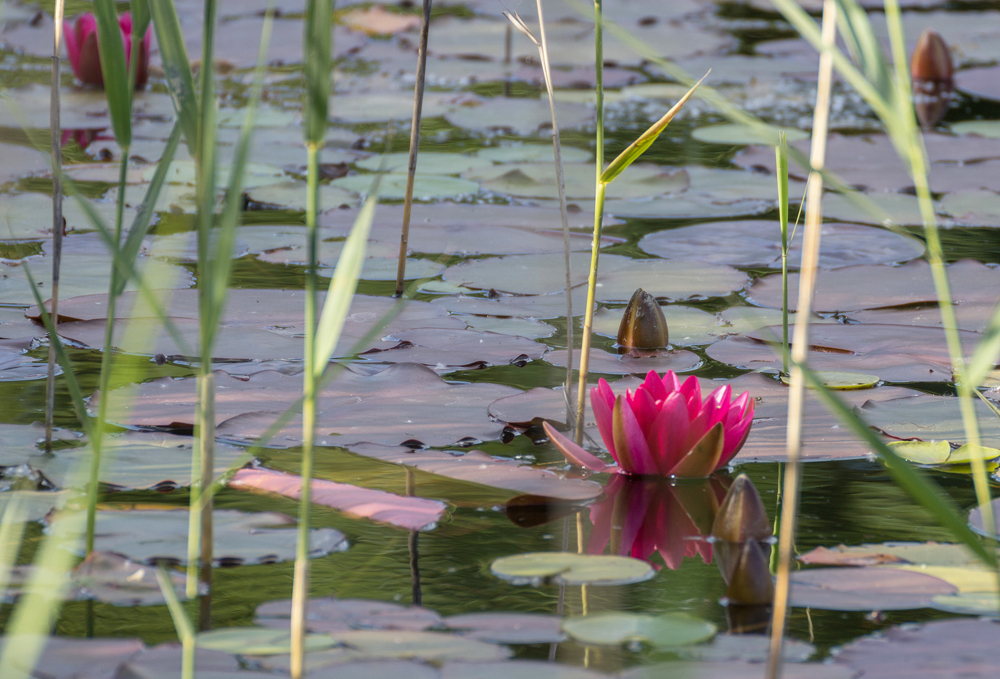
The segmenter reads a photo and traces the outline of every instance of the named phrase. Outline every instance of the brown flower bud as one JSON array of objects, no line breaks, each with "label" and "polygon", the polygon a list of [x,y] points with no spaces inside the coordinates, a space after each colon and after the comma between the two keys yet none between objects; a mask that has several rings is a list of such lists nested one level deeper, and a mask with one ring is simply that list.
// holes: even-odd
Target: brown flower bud
[{"label": "brown flower bud", "polygon": [[932,29],[926,29],[919,38],[911,60],[911,75],[913,82],[914,103],[918,120],[925,129],[933,128],[946,114],[953,89],[953,79],[954,67],[948,47],[940,35]]},{"label": "brown flower bud", "polygon": [[632,296],[624,312],[619,328],[617,342],[622,348],[651,349],[664,348],[668,342],[668,329],[664,315],[654,297],[640,288]]},{"label": "brown flower bud", "polygon": [[717,513],[712,528],[712,535],[718,540],[731,543],[742,543],[748,541],[763,541],[771,537],[772,533],[767,514],[757,490],[750,479],[744,474],[740,474],[733,482]]}]

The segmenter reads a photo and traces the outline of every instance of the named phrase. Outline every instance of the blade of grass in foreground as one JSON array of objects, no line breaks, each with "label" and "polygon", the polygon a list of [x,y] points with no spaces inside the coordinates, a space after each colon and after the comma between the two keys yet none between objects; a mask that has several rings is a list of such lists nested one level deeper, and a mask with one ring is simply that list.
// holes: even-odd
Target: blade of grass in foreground
[{"label": "blade of grass in foreground", "polygon": [[171,580],[162,566],[157,566],[156,571],[157,580],[171,616],[177,635],[182,645],[182,660],[181,679],[194,679],[195,673],[195,633],[193,627],[176,594]]}]

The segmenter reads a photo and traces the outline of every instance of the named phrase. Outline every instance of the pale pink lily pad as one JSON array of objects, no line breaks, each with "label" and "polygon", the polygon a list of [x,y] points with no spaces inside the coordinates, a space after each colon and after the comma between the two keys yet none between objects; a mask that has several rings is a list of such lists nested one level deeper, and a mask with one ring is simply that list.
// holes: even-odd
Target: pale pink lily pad
[{"label": "pale pink lily pad", "polygon": [[[417,606],[404,606],[396,603],[361,599],[342,599],[327,597],[310,599],[308,603],[307,626],[311,632],[318,633],[338,632],[354,629],[420,631],[440,625],[442,620],[438,614],[431,610]],[[278,629],[287,629],[290,623],[292,604],[291,600],[282,600],[262,604],[257,608],[255,622],[260,625]]]},{"label": "pale pink lily pad", "polygon": [[892,568],[865,567],[861,568],[823,568],[798,571],[792,574],[791,606],[844,611],[905,610],[929,607],[935,596],[954,594],[957,590],[954,586],[938,578],[922,573]]},{"label": "pale pink lily pad", "polygon": [[[343,512],[350,515],[384,523],[411,530],[428,530],[434,527],[446,510],[444,503],[424,498],[399,496],[392,493],[350,485],[322,479],[313,479],[311,485],[311,501]],[[228,485],[233,488],[274,493],[296,500],[300,497],[302,481],[301,477],[261,468],[245,468],[238,471],[230,478]]]},{"label": "pale pink lily pad", "polygon": [[462,635],[488,642],[512,644],[555,643],[564,640],[565,636],[561,630],[561,618],[557,616],[534,613],[500,612],[487,612],[457,615],[446,618],[442,622],[448,627],[458,631]]}]

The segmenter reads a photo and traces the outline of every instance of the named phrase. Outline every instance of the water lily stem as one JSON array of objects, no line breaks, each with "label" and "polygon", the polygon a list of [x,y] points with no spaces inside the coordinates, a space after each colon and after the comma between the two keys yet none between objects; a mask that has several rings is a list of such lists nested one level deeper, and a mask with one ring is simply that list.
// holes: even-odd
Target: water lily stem
[{"label": "water lily stem", "polygon": [[822,20],[822,38],[823,50],[820,55],[816,102],[814,114],[810,163],[813,170],[808,177],[808,191],[796,321],[791,352],[793,364],[790,375],[787,439],[787,452],[778,551],[778,565],[772,616],[770,645],[766,679],[777,679],[780,673],[784,633],[787,623],[788,603],[802,470],[801,465],[802,422],[804,398],[804,377],[801,365],[805,363],[809,348],[809,322],[819,254],[822,214],[822,197],[823,179],[820,173],[824,168],[833,62],[832,54],[836,39],[836,0],[824,0]]},{"label": "water lily stem", "polygon": [[[64,12],[64,0],[56,0],[54,8],[54,48],[52,60],[52,80],[50,96],[50,148],[53,171],[53,219],[52,230],[53,238],[51,312],[54,326],[58,328],[58,300],[63,228],[61,166],[60,73]],[[50,345],[48,359],[46,390],[45,434],[45,451],[50,454],[54,414],[56,351],[54,346]]]},{"label": "water lily stem", "polygon": [[394,296],[398,298],[402,296],[408,246],[409,231],[419,143],[425,82],[427,50],[432,0],[423,0],[423,8],[414,97],[409,146],[408,171],[403,214],[395,292]]}]

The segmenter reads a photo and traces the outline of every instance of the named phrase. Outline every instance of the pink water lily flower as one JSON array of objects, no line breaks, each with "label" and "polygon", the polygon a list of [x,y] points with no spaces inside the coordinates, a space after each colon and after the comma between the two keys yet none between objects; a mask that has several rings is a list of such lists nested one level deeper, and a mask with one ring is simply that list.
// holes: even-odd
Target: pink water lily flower
[{"label": "pink water lily flower", "polygon": [[754,404],[748,391],[732,401],[732,390],[728,384],[717,389],[703,400],[698,379],[692,376],[681,384],[676,374],[669,371],[661,377],[652,370],[635,392],[616,396],[603,378],[591,391],[591,404],[601,437],[618,466],[608,465],[545,423],[544,428],[549,438],[570,462],[595,471],[645,475],[657,475],[683,477],[704,477],[728,463],[742,447],[749,433],[753,418]]},{"label": "pink water lily flower", "polygon": [[[97,21],[93,13],[85,13],[77,18],[74,26],[70,26],[66,21],[64,25],[64,30],[67,50],[72,70],[79,81],[84,84],[103,86],[103,76],[101,68],[98,44]],[[148,28],[139,46],[136,70],[136,88],[143,88],[147,81],[151,36]],[[131,63],[132,40],[132,19],[130,13],[126,12],[119,19],[127,65]]]}]

